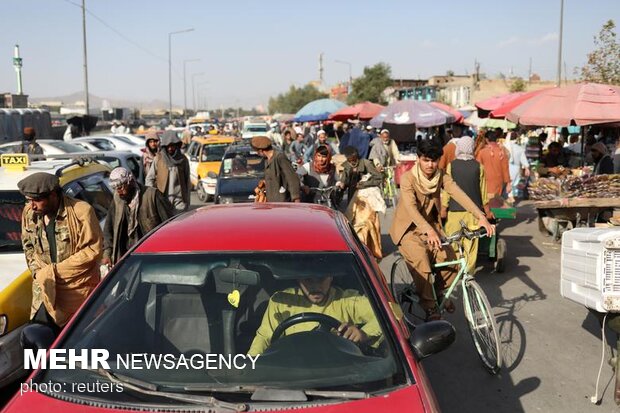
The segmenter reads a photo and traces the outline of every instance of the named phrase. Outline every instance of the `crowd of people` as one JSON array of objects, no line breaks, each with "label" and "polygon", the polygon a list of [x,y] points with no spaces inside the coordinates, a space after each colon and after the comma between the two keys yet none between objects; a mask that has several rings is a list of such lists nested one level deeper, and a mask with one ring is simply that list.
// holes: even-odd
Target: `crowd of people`
[{"label": "crowd of people", "polygon": [[[527,181],[535,171],[539,176],[556,175],[573,164],[575,154],[585,150],[593,175],[618,172],[620,149],[611,149],[604,139],[589,136],[583,146],[563,129],[557,139],[549,143],[545,133],[527,135],[499,130],[474,131],[454,124],[439,140],[434,132],[417,141],[417,159],[413,167],[401,176],[399,198],[388,233],[406,261],[411,277],[406,282],[415,286],[428,320],[440,318],[431,284],[441,294],[454,280],[456,268],[446,267],[434,278],[431,273],[432,262],[455,258],[452,246],[442,245],[441,236],[458,230],[464,224],[471,229],[482,227],[490,234],[494,233],[492,205],[515,201],[526,195]],[[191,188],[188,159],[182,151],[196,133],[219,134],[215,126],[206,131],[185,132],[146,130],[144,154],[145,186],[141,185],[127,169],[120,167],[111,172],[110,183],[114,191],[114,199],[102,231],[90,204],[63,195],[56,176],[45,173],[31,174],[17,185],[28,201],[22,217],[22,239],[28,265],[33,275],[33,296],[31,316],[33,323],[47,325],[55,336],[99,281],[102,272],[98,265],[112,266],[145,234],[172,216],[189,209]],[[378,261],[383,258],[379,214],[386,210],[382,189],[389,169],[397,167],[401,158],[398,146],[387,129],[376,131],[357,122],[330,129],[331,139],[320,124],[313,127],[291,124],[268,136],[258,136],[251,139],[251,147],[266,160],[264,182],[258,186],[259,200],[266,202],[319,202],[318,189],[333,188],[333,206],[345,212],[359,238]],[[473,274],[476,268],[477,240],[465,240],[463,246],[468,258],[468,271]],[[34,131],[24,130],[24,152],[39,153]],[[444,306],[449,312],[454,306],[448,301]],[[29,331],[27,327],[23,332],[27,342]]]}]

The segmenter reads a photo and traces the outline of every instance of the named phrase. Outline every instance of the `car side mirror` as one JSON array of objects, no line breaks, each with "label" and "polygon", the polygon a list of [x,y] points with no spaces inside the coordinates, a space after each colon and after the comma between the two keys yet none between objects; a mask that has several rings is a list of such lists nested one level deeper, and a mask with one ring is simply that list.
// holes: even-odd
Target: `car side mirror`
[{"label": "car side mirror", "polygon": [[218,176],[215,172],[211,171],[210,170],[207,174],[208,177],[212,179],[217,179],[217,175]]},{"label": "car side mirror", "polygon": [[423,359],[429,356],[440,352],[446,349],[455,341],[456,335],[455,329],[449,322],[442,320],[437,320],[424,323],[416,326],[412,333],[409,341],[413,348],[415,354],[419,360]]},{"label": "car side mirror", "polygon": [[198,161],[198,157],[196,156],[190,156],[190,160],[194,162],[197,162]]}]

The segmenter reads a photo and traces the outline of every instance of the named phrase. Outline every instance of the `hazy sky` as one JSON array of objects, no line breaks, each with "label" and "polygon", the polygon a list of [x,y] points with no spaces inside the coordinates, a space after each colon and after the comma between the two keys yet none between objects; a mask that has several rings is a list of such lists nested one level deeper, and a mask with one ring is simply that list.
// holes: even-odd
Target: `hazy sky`
[{"label": "hazy sky", "polygon": [[[560,0],[465,1],[327,0],[302,1],[288,0],[241,1],[181,0],[86,0],[89,76],[90,91],[97,96],[145,101],[155,99],[168,100],[168,32],[190,28],[195,31],[172,36],[173,102],[183,104],[183,60],[202,59],[187,64],[188,106],[192,105],[191,74],[202,72],[206,74],[195,77],[200,94],[207,97],[209,106],[266,104],[269,97],[286,90],[291,84],[302,85],[318,77],[318,54],[324,52],[324,79],[328,85],[347,79],[349,68],[335,60],[351,61],[353,77],[361,74],[364,66],[383,61],[391,65],[394,77],[422,78],[452,70],[457,74],[472,73],[476,57],[481,64],[481,71],[491,76],[501,73],[527,76],[530,56],[534,72],[546,79],[554,79],[556,71]],[[0,92],[16,91],[16,78],[12,63],[14,43],[20,44],[23,61],[24,93],[34,97],[59,96],[83,90],[82,30],[80,0],[0,0],[2,33],[0,40]],[[564,59],[571,78],[575,66],[582,65],[593,46],[593,38],[607,19],[613,19],[620,26],[620,0],[564,0]]]}]

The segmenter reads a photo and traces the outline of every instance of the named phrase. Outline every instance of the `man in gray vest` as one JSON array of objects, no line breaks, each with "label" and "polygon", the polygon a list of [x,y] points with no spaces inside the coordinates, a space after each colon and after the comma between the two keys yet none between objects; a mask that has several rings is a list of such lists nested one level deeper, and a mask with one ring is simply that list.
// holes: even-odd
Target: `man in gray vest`
[{"label": "man in gray vest", "polygon": [[[488,202],[486,179],[483,166],[474,159],[475,142],[471,137],[465,136],[455,141],[455,160],[448,164],[446,173],[450,175],[459,187],[474,203],[480,210],[484,210],[488,218],[490,214]],[[442,217],[447,209],[447,220],[445,226],[445,231],[447,235],[453,234],[461,229],[461,222],[465,223],[469,229],[474,230],[480,226],[477,218],[463,207],[446,192],[442,197]],[[467,257],[467,263],[468,273],[473,275],[476,268],[476,263],[478,248],[478,239],[469,240],[463,239],[463,247]]]}]

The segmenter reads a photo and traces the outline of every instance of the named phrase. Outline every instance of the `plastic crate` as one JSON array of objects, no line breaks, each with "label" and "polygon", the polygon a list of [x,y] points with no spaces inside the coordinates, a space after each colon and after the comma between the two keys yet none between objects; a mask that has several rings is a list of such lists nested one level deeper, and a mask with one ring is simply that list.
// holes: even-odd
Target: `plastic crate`
[{"label": "plastic crate", "polygon": [[515,219],[516,217],[516,208],[512,207],[506,207],[504,208],[491,208],[491,212],[492,212],[496,219]]}]

